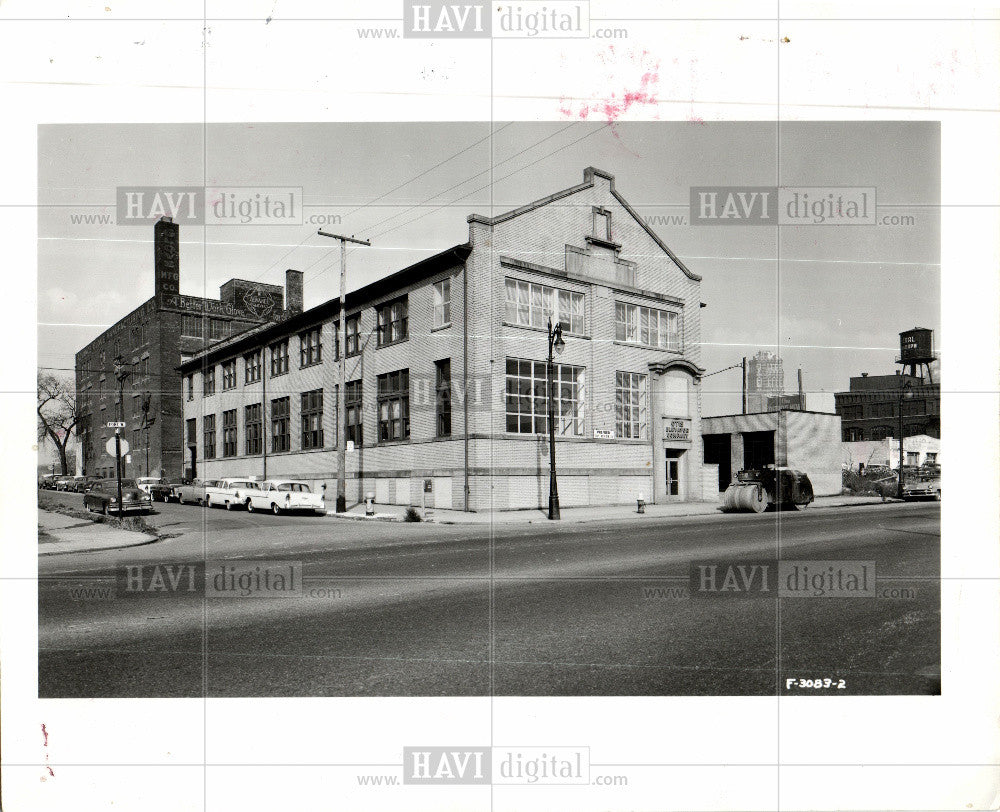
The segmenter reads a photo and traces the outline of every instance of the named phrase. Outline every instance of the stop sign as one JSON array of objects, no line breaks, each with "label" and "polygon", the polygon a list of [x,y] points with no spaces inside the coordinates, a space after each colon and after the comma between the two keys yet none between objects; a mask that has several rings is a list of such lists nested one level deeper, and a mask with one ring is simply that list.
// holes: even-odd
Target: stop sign
[{"label": "stop sign", "polygon": [[[114,436],[107,441],[106,450],[110,456],[114,457],[116,453],[116,442]],[[129,452],[129,444],[123,437],[120,441],[120,452],[123,456]]]}]

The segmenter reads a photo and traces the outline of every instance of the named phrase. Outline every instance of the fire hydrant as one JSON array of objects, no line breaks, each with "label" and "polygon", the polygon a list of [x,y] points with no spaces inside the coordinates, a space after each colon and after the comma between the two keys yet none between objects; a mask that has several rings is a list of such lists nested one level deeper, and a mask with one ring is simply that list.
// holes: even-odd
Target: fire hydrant
[{"label": "fire hydrant", "polygon": [[375,494],[372,492],[367,492],[364,494],[365,512],[365,516],[375,516],[375,511],[374,506]]},{"label": "fire hydrant", "polygon": [[645,501],[642,495],[637,497],[637,514],[645,514]]}]

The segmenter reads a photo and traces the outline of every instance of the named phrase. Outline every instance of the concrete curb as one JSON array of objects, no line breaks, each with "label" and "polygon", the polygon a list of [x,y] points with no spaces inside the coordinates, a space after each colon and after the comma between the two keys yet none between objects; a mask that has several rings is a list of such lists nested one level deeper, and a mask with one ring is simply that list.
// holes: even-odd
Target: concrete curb
[{"label": "concrete curb", "polygon": [[[123,543],[115,543],[99,545],[85,542],[61,541],[39,543],[38,556],[44,556],[77,553],[95,552],[116,549],[123,549],[138,546],[144,546],[159,541],[159,537],[142,533],[134,534],[140,536],[139,540]],[[132,533],[135,531],[116,530],[115,533]],[[51,532],[46,531],[46,535],[56,538]]]}]

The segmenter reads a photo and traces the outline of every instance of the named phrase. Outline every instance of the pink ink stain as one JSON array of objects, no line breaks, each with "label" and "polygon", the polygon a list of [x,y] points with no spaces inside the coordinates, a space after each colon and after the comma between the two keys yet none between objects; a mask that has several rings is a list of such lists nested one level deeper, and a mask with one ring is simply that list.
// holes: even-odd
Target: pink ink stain
[{"label": "pink ink stain", "polygon": [[[45,723],[41,723],[41,730],[43,734],[43,747],[48,748],[48,734]],[[49,763],[49,755],[46,751],[45,758],[45,766],[49,776],[54,777],[54,772]]]},{"label": "pink ink stain", "polygon": [[[603,87],[589,95],[599,101],[581,103],[577,106],[572,99],[561,98],[559,111],[564,117],[585,120],[598,115],[612,125],[632,109],[646,105],[656,106],[658,102],[656,94],[658,88],[660,63],[645,50],[640,53],[632,51],[623,54],[615,51],[614,45],[609,45],[605,52],[598,54],[598,60],[608,68],[607,76]],[[607,85],[618,85],[623,89],[607,93]],[[628,74],[637,75],[635,79],[630,79]]]}]

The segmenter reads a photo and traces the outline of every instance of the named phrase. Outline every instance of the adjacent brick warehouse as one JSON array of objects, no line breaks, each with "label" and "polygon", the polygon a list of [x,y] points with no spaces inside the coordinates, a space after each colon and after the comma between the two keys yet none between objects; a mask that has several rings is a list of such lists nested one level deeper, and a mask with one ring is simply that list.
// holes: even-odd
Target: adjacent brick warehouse
[{"label": "adjacent brick warehouse", "polygon": [[[122,435],[129,443],[131,461],[123,464],[126,477],[148,476],[178,477],[183,473],[181,376],[177,364],[225,337],[285,316],[281,287],[234,279],[225,284],[219,300],[184,295],[179,292],[179,227],[166,217],[154,225],[154,296],[114,324],[77,353],[75,361],[76,393],[83,417],[78,428],[84,474],[114,476],[115,460],[104,449],[114,430],[105,427],[108,421],[125,421]],[[289,279],[299,290],[298,310],[301,310],[301,273],[289,270]],[[116,375],[116,358],[122,362]]]},{"label": "adjacent brick warehouse", "polygon": [[[219,343],[181,363],[186,382],[184,469],[202,478],[241,476],[302,478],[334,497],[338,443],[347,440],[348,503],[371,491],[379,502],[482,511],[546,506],[549,468],[546,386],[547,320],[551,316],[563,324],[565,349],[556,360],[557,454],[561,503],[565,506],[715,498],[715,467],[704,467],[701,438],[700,280],[648,229],[615,188],[613,175],[588,167],[583,183],[497,217],[469,216],[469,240],[347,295],[347,327],[358,321],[356,341],[348,333],[347,392],[338,392],[336,333],[340,312],[338,299]],[[247,375],[247,356],[263,355],[263,376]],[[287,342],[287,369],[281,360]]]}]

